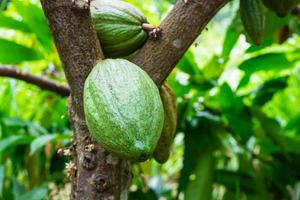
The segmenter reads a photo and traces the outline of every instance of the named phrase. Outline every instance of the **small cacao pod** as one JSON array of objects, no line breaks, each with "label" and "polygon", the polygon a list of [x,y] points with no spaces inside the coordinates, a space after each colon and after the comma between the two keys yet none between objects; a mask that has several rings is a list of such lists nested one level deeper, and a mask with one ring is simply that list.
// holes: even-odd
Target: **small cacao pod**
[{"label": "small cacao pod", "polygon": [[175,98],[173,93],[171,89],[165,81],[160,89],[160,93],[163,104],[164,110],[164,124],[163,128],[162,133],[159,140],[154,152],[153,157],[157,162],[162,164],[166,162],[168,160],[170,153],[170,149],[174,139],[176,131],[177,121],[177,115]]},{"label": "small cacao pod", "polygon": [[242,22],[246,32],[254,44],[257,45],[261,44],[262,41],[264,37],[265,31],[265,14],[263,9],[263,5],[261,1],[262,0],[240,0],[240,14]]},{"label": "small cacao pod", "polygon": [[93,0],[90,6],[91,14],[93,22],[95,28],[103,51],[106,57],[111,57],[111,58],[127,56],[129,55],[138,49],[146,42],[148,35],[147,31],[143,30],[142,24],[147,23],[146,17],[136,8],[130,4],[122,1],[116,0]]},{"label": "small cacao pod", "polygon": [[93,69],[85,81],[84,90],[84,108],[85,116],[89,130],[94,139],[103,147],[110,152],[115,154],[122,158],[134,161],[144,161],[152,155],[155,148],[160,137],[163,126],[164,116],[164,111],[158,88],[149,76],[140,68],[136,65],[124,59],[107,59],[98,63]]}]

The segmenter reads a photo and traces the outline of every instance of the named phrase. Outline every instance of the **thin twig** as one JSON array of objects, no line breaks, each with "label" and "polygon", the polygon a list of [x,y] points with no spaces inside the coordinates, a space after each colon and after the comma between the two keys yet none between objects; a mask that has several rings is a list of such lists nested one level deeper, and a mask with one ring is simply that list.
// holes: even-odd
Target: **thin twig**
[{"label": "thin twig", "polygon": [[0,66],[0,76],[13,78],[24,81],[26,82],[37,86],[44,90],[47,90],[55,93],[63,97],[69,96],[70,92],[68,85],[59,83],[48,79],[44,77],[40,77],[27,72],[22,71],[16,67],[10,66]]}]

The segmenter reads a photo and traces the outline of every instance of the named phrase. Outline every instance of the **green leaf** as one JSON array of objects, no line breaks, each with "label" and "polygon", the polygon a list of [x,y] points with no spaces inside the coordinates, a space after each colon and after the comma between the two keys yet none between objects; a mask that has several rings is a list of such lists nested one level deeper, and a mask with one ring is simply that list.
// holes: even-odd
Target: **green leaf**
[{"label": "green leaf", "polygon": [[252,113],[254,117],[258,119],[262,128],[266,134],[268,138],[284,152],[287,153],[293,153],[300,154],[300,136],[296,136],[292,137],[284,134],[279,123],[274,119],[266,115],[260,108],[256,107],[251,107],[251,113]]},{"label": "green leaf", "polygon": [[33,190],[17,197],[16,200],[44,200],[48,195],[48,190],[46,186],[42,186],[37,188],[36,188]]},{"label": "green leaf", "polygon": [[183,57],[181,59],[177,65],[177,68],[186,73],[190,75],[194,75],[195,74],[199,71],[198,66],[195,60],[194,55],[192,52],[193,51],[187,51]]},{"label": "green leaf", "polygon": [[193,175],[190,176],[191,179],[188,184],[185,193],[185,199],[192,200],[210,200],[212,197],[213,183],[215,167],[215,159],[213,155],[213,149],[208,149],[208,150],[204,152],[199,156],[197,165]]},{"label": "green leaf", "polygon": [[23,119],[16,117],[7,117],[3,118],[3,123],[8,127],[24,128],[28,128],[28,131],[31,135],[36,136],[42,134],[48,134],[48,131],[44,128],[37,124],[29,121],[24,121]]},{"label": "green leaf", "polygon": [[253,100],[253,103],[259,105],[259,106],[263,106],[266,103],[271,100],[276,93],[282,90],[288,86],[287,82],[288,78],[289,77],[281,77],[277,78],[270,80],[267,81],[254,90],[253,92],[255,96]]},{"label": "green leaf", "polygon": [[34,50],[22,45],[15,43],[15,42],[3,39],[0,38],[0,63],[7,64],[17,64],[22,62],[29,61],[40,60],[42,57],[39,53]]},{"label": "green leaf", "polygon": [[0,165],[0,198],[3,197],[3,189],[4,185],[5,173],[5,169],[3,165]]},{"label": "green leaf", "polygon": [[203,69],[203,73],[206,80],[211,80],[215,79],[216,80],[220,77],[223,72],[224,68],[224,64],[221,62],[223,62],[221,58],[216,55],[213,55],[211,59],[206,63]]},{"label": "green leaf", "polygon": [[229,123],[229,125],[232,129],[236,136],[240,139],[245,142],[249,139],[252,134],[253,128],[252,119],[250,114],[247,108],[242,101],[241,98],[236,96],[233,92],[230,87],[227,83],[224,83],[220,89],[220,102],[222,110],[224,115],[227,119]]},{"label": "green leaf", "polygon": [[32,155],[37,151],[47,144],[54,140],[58,137],[58,134],[53,134],[49,135],[43,135],[38,137],[31,142],[30,149],[30,154]]},{"label": "green leaf", "polygon": [[225,58],[229,57],[231,52],[238,40],[241,34],[243,29],[239,14],[238,16],[237,14],[232,21],[230,25],[227,29],[224,40],[223,45],[222,54],[221,52],[221,57]]},{"label": "green leaf", "polygon": [[53,46],[52,37],[49,30],[48,24],[46,20],[45,16],[41,8],[31,3],[26,3],[22,1],[14,1],[14,4],[17,11],[22,17],[24,21],[28,26],[33,33],[35,33],[36,36],[38,40],[45,50],[49,53],[51,53],[53,49]]},{"label": "green leaf", "polygon": [[[212,149],[216,148],[218,139],[215,136],[219,129],[219,123],[211,120],[205,117],[199,116],[201,117],[188,117],[185,123],[184,152],[183,167],[181,171],[180,176],[178,190],[178,194],[182,191],[186,191],[187,187],[189,187],[189,193],[193,191],[195,187],[195,184],[199,183],[200,179],[196,179],[196,182],[189,186],[190,179],[192,175],[197,173],[198,177],[205,176],[200,172],[206,167],[202,165],[205,163],[213,166],[213,160],[209,157],[209,153],[205,156],[208,151],[212,151]],[[211,177],[207,176],[205,182],[209,183]],[[212,175],[212,171],[207,174],[208,175]],[[203,160],[200,159],[204,154]],[[202,185],[203,190],[206,186]],[[207,185],[208,189],[211,186]],[[200,197],[203,191],[199,191],[201,192]],[[204,185],[204,182],[200,183]],[[208,196],[211,194],[207,194]]]},{"label": "green leaf", "polygon": [[229,170],[223,169],[219,169],[221,170],[217,170],[215,174],[215,181],[220,184],[224,185],[228,189],[232,191],[235,191],[236,189],[236,184],[239,183],[240,187],[240,189],[244,192],[251,192],[249,193],[257,192],[258,190],[257,185],[254,178],[251,174],[243,172]]},{"label": "green leaf", "polygon": [[5,10],[6,10],[7,6],[8,6],[9,0],[0,0],[0,11]]},{"label": "green leaf", "polygon": [[129,200],[141,200],[139,199],[148,200],[158,200],[158,198],[154,191],[151,189],[147,190],[149,191],[143,192],[142,190],[138,190],[134,192],[131,192],[129,195]]},{"label": "green leaf", "polygon": [[11,17],[6,16],[2,13],[0,13],[0,28],[3,28],[16,30],[21,31],[27,33],[29,33],[31,31],[27,25],[27,24],[22,21],[19,21]]},{"label": "green leaf", "polygon": [[300,114],[297,114],[296,116],[290,119],[290,120],[285,127],[285,130],[291,130],[295,129],[299,135],[300,131]]},{"label": "green leaf", "polygon": [[258,55],[260,56],[253,57],[247,60],[240,64],[239,68],[245,72],[247,74],[251,74],[260,71],[280,70],[287,69],[293,67],[293,62],[289,61],[284,53],[267,53],[269,54]]},{"label": "green leaf", "polygon": [[7,137],[1,140],[0,143],[0,153],[1,153],[8,148],[23,144],[29,144],[31,142],[33,138],[31,136],[21,135],[17,135],[13,136]]}]

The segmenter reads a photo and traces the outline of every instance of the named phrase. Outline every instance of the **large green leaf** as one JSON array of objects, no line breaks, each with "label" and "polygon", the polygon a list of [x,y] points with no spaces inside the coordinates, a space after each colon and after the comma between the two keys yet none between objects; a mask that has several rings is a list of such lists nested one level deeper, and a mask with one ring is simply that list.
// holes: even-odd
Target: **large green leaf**
[{"label": "large green leaf", "polygon": [[209,149],[207,149],[207,151],[202,152],[199,156],[197,165],[193,174],[193,179],[188,182],[185,192],[185,199],[192,200],[211,200],[212,196],[213,184],[214,179],[215,163],[215,159],[213,153],[213,148]]},{"label": "large green leaf", "polygon": [[251,110],[251,114],[252,113],[254,117],[258,119],[262,128],[265,132],[268,138],[276,145],[280,148],[283,153],[291,153],[300,154],[300,136],[296,136],[292,137],[284,134],[284,133],[278,121],[266,115],[260,108],[252,106]]},{"label": "large green leaf", "polygon": [[0,13],[0,28],[11,29],[20,31],[28,33],[31,31],[27,25],[27,24],[22,21],[17,20],[11,17],[7,16],[2,13]]},{"label": "large green leaf", "polygon": [[43,57],[38,52],[33,49],[27,47],[16,43],[15,42],[0,38],[0,63],[7,64],[17,64],[26,61],[30,61],[39,60]]},{"label": "large green leaf", "polygon": [[[184,154],[183,167],[181,171],[181,175],[179,181],[178,195],[182,191],[186,191],[188,186],[189,187],[188,191],[189,195],[193,192],[196,186],[200,181],[202,190],[197,194],[197,198],[204,197],[208,197],[211,195],[202,193],[204,189],[208,189],[212,186],[209,185],[211,178],[210,175],[213,175],[214,166],[213,163],[213,159],[208,152],[212,152],[212,149],[216,148],[218,144],[218,140],[216,139],[216,135],[219,130],[219,126],[218,122],[213,121],[203,116],[199,117],[191,117],[186,121],[185,128],[184,147],[185,145]],[[196,182],[189,185],[191,175],[197,174],[199,179],[198,180],[196,176]],[[201,173],[202,169],[207,169],[207,176]],[[209,164],[212,169],[208,169],[204,165]],[[207,179],[202,183],[201,177]],[[205,185],[206,182],[208,185]]]},{"label": "large green leaf", "polygon": [[46,19],[44,14],[41,8],[34,4],[22,1],[14,1],[14,4],[17,11],[22,17],[24,21],[28,26],[33,33],[35,33],[36,36],[38,40],[45,50],[49,53],[53,51],[53,44],[52,39]]},{"label": "large green leaf", "polygon": [[243,28],[242,24],[241,23],[240,16],[238,15],[236,15],[227,29],[225,36],[224,42],[223,43],[223,47],[221,55],[221,57],[225,58],[229,57],[231,52],[238,40],[242,32]]},{"label": "large green leaf", "polygon": [[186,73],[190,75],[192,75],[196,74],[199,70],[193,54],[192,51],[187,51],[183,57],[181,59],[177,65],[177,68]]},{"label": "large green leaf", "polygon": [[0,143],[0,153],[2,153],[4,151],[8,148],[23,144],[28,144],[32,141],[33,137],[25,135],[15,135],[13,136],[7,137],[1,140]]},{"label": "large green leaf", "polygon": [[206,63],[203,69],[203,74],[206,80],[216,80],[220,77],[223,72],[224,68],[224,64],[222,60],[219,56],[215,55],[213,55],[211,59]]},{"label": "large green leaf", "polygon": [[281,77],[273,79],[267,81],[254,90],[254,92],[253,92],[255,96],[253,100],[253,103],[259,105],[259,106],[263,106],[266,103],[271,100],[274,95],[279,91],[287,87],[288,86],[287,83],[288,77]]},{"label": "large green leaf", "polygon": [[252,134],[253,130],[252,118],[247,108],[242,101],[240,97],[237,97],[235,93],[234,94],[230,87],[227,83],[224,83],[220,89],[220,102],[223,113],[227,119],[229,123],[229,125],[232,129],[234,134],[239,137],[238,138],[238,139],[242,139],[244,142],[248,140]]},{"label": "large green leaf", "polygon": [[246,60],[239,65],[239,68],[245,72],[247,74],[251,74],[260,71],[265,71],[274,70],[272,71],[279,70],[288,69],[294,66],[293,62],[289,61],[287,58],[285,53],[266,53],[268,54],[259,55],[255,57],[249,58],[251,59]]}]

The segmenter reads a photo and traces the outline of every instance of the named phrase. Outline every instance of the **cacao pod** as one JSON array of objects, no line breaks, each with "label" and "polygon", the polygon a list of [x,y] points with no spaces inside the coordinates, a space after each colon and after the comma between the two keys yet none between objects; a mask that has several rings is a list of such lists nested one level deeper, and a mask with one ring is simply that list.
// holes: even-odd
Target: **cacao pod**
[{"label": "cacao pod", "polygon": [[170,154],[170,149],[174,139],[176,131],[177,121],[177,115],[175,99],[174,95],[171,89],[165,81],[160,89],[160,93],[163,104],[164,110],[164,124],[163,128],[162,133],[159,140],[154,152],[153,157],[157,162],[162,164],[166,162],[169,158]]},{"label": "cacao pod", "polygon": [[265,6],[276,13],[279,17],[283,17],[285,16],[294,8],[299,4],[300,4],[300,0],[262,0]]},{"label": "cacao pod", "polygon": [[262,0],[240,0],[240,14],[243,25],[248,35],[254,44],[257,45],[261,44],[262,41],[264,37],[265,31],[265,14],[263,9],[263,5],[261,1]]},{"label": "cacao pod", "polygon": [[160,136],[163,127],[164,115],[163,107],[158,88],[149,76],[141,69],[136,65],[124,59],[106,59],[97,64],[86,79],[84,87],[84,110],[87,123],[90,132],[94,139],[108,151],[117,155],[122,158],[135,161],[144,161],[152,155]]},{"label": "cacao pod", "polygon": [[106,57],[112,57],[112,58],[125,56],[129,55],[138,49],[146,42],[148,35],[147,31],[143,30],[142,25],[143,23],[147,23],[146,17],[135,7],[125,2],[117,0],[93,0],[90,6],[91,14],[94,26],[96,30],[103,52]]}]

